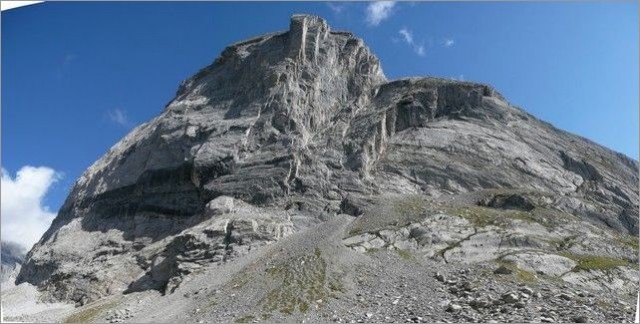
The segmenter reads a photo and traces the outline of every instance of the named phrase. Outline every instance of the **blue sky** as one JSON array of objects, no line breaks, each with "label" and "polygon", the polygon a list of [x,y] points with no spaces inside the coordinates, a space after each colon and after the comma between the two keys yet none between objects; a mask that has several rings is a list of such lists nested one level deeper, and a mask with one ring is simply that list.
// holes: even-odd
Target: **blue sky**
[{"label": "blue sky", "polygon": [[388,78],[429,75],[489,83],[494,86],[514,104],[559,127],[638,159],[638,6],[637,2],[502,3],[415,2],[379,3],[184,3],[162,2],[136,3],[109,2],[87,3],[68,2],[41,4],[2,12],[2,165],[8,179],[17,182],[15,173],[25,165],[46,167],[55,171],[51,187],[43,195],[43,205],[55,212],[59,208],[76,178],[92,163],[135,126],[159,114],[175,93],[179,82],[211,63],[229,43],[271,31],[287,30],[291,13],[313,13],[326,18],[333,29],[349,29],[365,40],[379,58]]}]

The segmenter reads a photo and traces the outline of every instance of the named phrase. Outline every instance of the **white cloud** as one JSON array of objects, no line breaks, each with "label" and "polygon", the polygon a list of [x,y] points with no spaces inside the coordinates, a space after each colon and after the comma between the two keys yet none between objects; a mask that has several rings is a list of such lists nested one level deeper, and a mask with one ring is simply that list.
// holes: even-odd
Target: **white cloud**
[{"label": "white cloud", "polygon": [[388,18],[391,14],[392,10],[395,5],[395,1],[377,1],[369,4],[366,9],[366,20],[369,25],[376,26],[380,24],[384,20]]},{"label": "white cloud", "polygon": [[50,225],[56,214],[51,212],[47,206],[43,206],[43,200],[51,185],[62,177],[59,173],[48,167],[40,167],[24,166],[19,170],[14,179],[5,169],[1,170],[0,212],[1,216],[1,230],[2,240],[15,242],[29,249],[37,242]]},{"label": "white cloud", "polygon": [[399,32],[403,37],[406,43],[411,44],[413,44],[413,36],[411,32],[405,28],[404,28],[399,31]]},{"label": "white cloud", "polygon": [[3,11],[29,5],[36,4],[43,2],[44,1],[3,1],[5,0],[1,1],[0,6],[1,11]]},{"label": "white cloud", "polygon": [[131,124],[126,114],[126,112],[120,109],[117,108],[108,112],[108,115],[111,121],[121,126],[130,126]]},{"label": "white cloud", "polygon": [[444,47],[452,47],[455,43],[456,42],[452,39],[445,39],[443,42]]},{"label": "white cloud", "polygon": [[399,30],[399,34],[402,36],[402,40],[408,45],[412,48],[415,53],[420,56],[424,56],[426,55],[426,51],[424,45],[420,44],[417,44],[414,40],[413,34],[410,30],[406,28],[401,28],[403,29]]},{"label": "white cloud", "polygon": [[337,15],[342,13],[346,7],[346,4],[341,4],[338,2],[326,2],[327,6],[330,8],[333,13]]}]

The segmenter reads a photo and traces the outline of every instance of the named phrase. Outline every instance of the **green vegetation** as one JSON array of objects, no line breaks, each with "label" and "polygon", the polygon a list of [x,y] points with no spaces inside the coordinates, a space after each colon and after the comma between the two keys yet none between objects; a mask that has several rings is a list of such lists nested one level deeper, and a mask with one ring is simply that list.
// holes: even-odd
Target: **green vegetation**
[{"label": "green vegetation", "polygon": [[513,262],[501,259],[497,259],[496,262],[498,265],[503,266],[511,270],[515,276],[516,279],[522,282],[531,283],[536,282],[538,279],[534,273],[521,269]]},{"label": "green vegetation", "polygon": [[549,229],[553,229],[558,226],[565,224],[571,221],[580,221],[582,220],[578,217],[569,213],[555,209],[546,207],[538,207],[532,211],[535,219],[537,219],[537,222]]},{"label": "green vegetation", "polygon": [[556,246],[558,250],[562,251],[570,249],[570,248],[576,244],[575,240],[577,237],[576,235],[572,235],[561,239],[547,240],[546,241]]},{"label": "green vegetation", "polygon": [[306,313],[309,308],[309,306],[307,302],[301,302],[300,306],[299,307],[300,312],[305,313]]},{"label": "green vegetation", "polygon": [[276,287],[267,293],[267,295],[259,302],[263,307],[264,313],[271,313],[276,310],[289,315],[297,311],[305,313],[309,310],[310,306],[318,300],[325,300],[329,297],[333,296],[332,292],[341,291],[344,289],[339,281],[335,280],[328,280],[326,271],[327,266],[320,250],[316,248],[313,254],[295,257],[286,262],[282,262],[268,269],[267,273],[275,279],[278,283]]},{"label": "green vegetation", "polygon": [[630,264],[626,261],[621,259],[603,256],[583,255],[579,255],[568,253],[563,253],[562,255],[573,260],[578,263],[572,271],[576,272],[584,270],[607,270],[615,268],[620,266],[624,266]]},{"label": "green vegetation", "polygon": [[247,323],[251,322],[254,318],[254,316],[250,315],[246,315],[235,319],[234,321],[237,323]]},{"label": "green vegetation", "polygon": [[518,268],[516,271],[516,278],[524,282],[529,282],[529,283],[537,281],[537,276],[531,272]]},{"label": "green vegetation", "polygon": [[465,218],[474,225],[474,227],[479,228],[492,225],[495,226],[505,226],[508,219],[517,219],[532,222],[536,222],[536,221],[531,212],[527,212],[515,210],[504,210],[480,206],[467,206],[465,207],[460,207],[449,210],[448,212],[454,215],[457,215]]},{"label": "green vegetation", "polygon": [[427,211],[427,201],[423,196],[417,195],[408,195],[404,196],[380,199],[374,207],[368,209],[366,213],[359,217],[350,224],[347,230],[347,237],[368,232],[370,233],[385,229],[402,227],[414,222],[421,221]]},{"label": "green vegetation", "polygon": [[468,206],[464,207],[460,207],[447,210],[447,213],[465,218],[477,228],[493,225],[497,226],[501,224],[499,221],[498,215],[499,211],[491,208],[476,206]]},{"label": "green vegetation", "polygon": [[566,250],[570,249],[574,244],[575,246],[575,240],[576,236],[574,235],[575,236],[570,236],[563,239],[562,240],[558,245],[558,248],[562,250]]},{"label": "green vegetation", "polygon": [[241,288],[247,284],[250,280],[248,275],[247,275],[246,271],[242,271],[239,273],[231,279],[229,283],[233,289],[237,289]]},{"label": "green vegetation", "polygon": [[631,235],[624,235],[626,236],[622,236],[616,237],[616,241],[621,244],[626,245],[636,250],[640,250],[640,242],[638,237]]},{"label": "green vegetation", "polygon": [[217,301],[212,299],[213,300],[210,300],[204,308],[208,310],[209,310],[216,306],[218,303]]},{"label": "green vegetation", "polygon": [[420,196],[416,195],[412,195],[404,198],[393,203],[393,207],[395,212],[404,218],[412,218],[416,216],[421,215],[426,209],[426,201]]},{"label": "green vegetation", "polygon": [[507,225],[509,220],[519,220],[527,222],[534,222],[540,224],[546,228],[551,229],[561,222],[565,222],[570,218],[576,218],[569,214],[545,207],[537,207],[531,211],[527,211],[502,209],[480,206],[465,206],[463,207],[455,207],[447,209],[446,213],[463,217],[477,228],[485,227],[490,225],[494,226],[503,227]]},{"label": "green vegetation", "polygon": [[268,320],[270,318],[271,318],[272,315],[269,313],[264,313],[260,316],[263,321]]},{"label": "green vegetation", "polygon": [[405,260],[415,260],[415,257],[412,252],[411,252],[407,250],[397,249],[395,250],[399,257]]},{"label": "green vegetation", "polygon": [[339,292],[343,293],[346,291],[341,281],[337,278],[331,278],[329,281],[329,289],[334,292]]},{"label": "green vegetation", "polygon": [[354,236],[359,234],[362,233],[362,227],[358,226],[353,226],[348,232],[348,236]]},{"label": "green vegetation", "polygon": [[599,299],[596,302],[596,304],[599,308],[604,309],[610,309],[614,306],[609,302],[605,300]]},{"label": "green vegetation", "polygon": [[365,254],[369,255],[373,255],[381,250],[378,248],[368,248],[370,249],[366,249]]},{"label": "green vegetation", "polygon": [[109,310],[114,308],[119,303],[116,301],[103,302],[99,301],[92,305],[87,305],[81,310],[71,315],[65,319],[65,323],[84,323],[89,322],[96,319],[99,315],[103,314]]},{"label": "green vegetation", "polygon": [[[223,290],[234,289],[239,289],[243,287],[251,281],[249,273],[256,270],[259,264],[260,263],[254,262],[246,266],[233,276],[222,288]],[[212,309],[218,305],[218,297],[216,291],[212,291],[208,293],[209,300],[207,304],[203,306],[203,309],[208,310]]]}]

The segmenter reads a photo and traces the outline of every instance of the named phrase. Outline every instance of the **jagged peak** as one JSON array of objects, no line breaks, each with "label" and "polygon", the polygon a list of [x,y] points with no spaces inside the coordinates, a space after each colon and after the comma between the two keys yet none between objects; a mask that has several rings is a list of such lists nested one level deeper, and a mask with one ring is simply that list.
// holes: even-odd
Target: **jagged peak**
[{"label": "jagged peak", "polygon": [[328,30],[329,28],[327,21],[321,17],[316,15],[308,14],[292,14],[290,21],[290,33],[303,26],[307,28],[323,28]]},{"label": "jagged peak", "polygon": [[387,81],[381,68],[378,59],[367,47],[364,41],[348,31],[332,30],[326,20],[318,16],[309,14],[293,14],[290,19],[289,30],[269,33],[236,42],[226,47],[212,64],[204,68],[192,77],[184,81],[178,90],[177,97],[187,94],[197,81],[210,74],[214,69],[230,62],[241,62],[253,53],[262,49],[263,44],[269,46],[273,43],[282,50],[282,61],[289,61],[298,62],[302,65],[307,64],[316,64],[328,47],[336,46],[338,52],[352,51],[357,52],[364,49],[358,59],[364,60],[363,65],[374,65],[368,72],[376,74],[378,81],[373,83],[379,87],[375,91],[393,89],[400,86],[448,86],[457,85],[479,89],[484,96],[490,96],[504,100],[503,96],[491,86],[487,84],[433,77],[408,77]]},{"label": "jagged peak", "polygon": [[317,16],[302,14],[295,14],[291,16],[288,41],[289,50],[288,57],[296,58],[303,60],[311,59],[316,60],[318,56],[320,47],[325,39],[327,38],[329,31],[329,26],[325,20]]},{"label": "jagged peak", "polygon": [[[263,88],[273,86],[292,72],[299,75],[291,79],[298,79],[302,76],[302,82],[308,82],[320,71],[335,70],[345,78],[354,78],[368,80],[361,83],[368,85],[378,85],[386,81],[378,59],[368,48],[362,39],[356,37],[350,32],[338,31],[332,32],[326,20],[314,15],[295,14],[291,16],[289,30],[266,34],[240,41],[226,47],[212,64],[202,69],[192,77],[182,82],[173,101],[168,104],[168,109],[173,109],[178,101],[185,99],[191,95],[200,96],[204,89],[205,98],[222,87],[236,88],[228,93],[243,87],[239,82],[258,74],[271,77],[259,81],[268,80]],[[241,75],[246,78],[240,81],[236,76],[233,80],[227,80],[228,77]]]}]

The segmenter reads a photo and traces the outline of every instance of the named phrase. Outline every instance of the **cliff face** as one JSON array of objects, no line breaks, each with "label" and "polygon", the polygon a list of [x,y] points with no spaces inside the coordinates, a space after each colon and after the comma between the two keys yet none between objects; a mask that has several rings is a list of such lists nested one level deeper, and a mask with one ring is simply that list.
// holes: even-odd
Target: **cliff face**
[{"label": "cliff face", "polygon": [[[573,237],[576,255],[605,255],[627,262],[637,262],[637,250],[619,242],[638,232],[638,162],[591,142],[557,129],[512,106],[488,85],[431,78],[415,78],[387,81],[378,60],[360,40],[347,32],[331,31],[323,19],[300,14],[292,17],[289,31],[265,35],[228,46],[215,62],[181,84],[176,96],[159,116],[133,130],[81,176],[49,230],[29,253],[17,281],[34,283],[56,299],[72,300],[82,304],[113,294],[154,289],[169,293],[198,270],[229,263],[267,245],[342,214],[357,216],[343,244],[360,252],[369,249],[375,236],[380,247],[422,252],[424,257],[443,262],[489,262],[517,252],[534,250],[557,256],[560,248],[547,242]],[[497,248],[478,254],[459,244],[464,239],[423,239],[427,228],[440,228],[442,234],[459,227],[471,234],[483,229],[487,233],[481,241]],[[543,226],[545,231],[524,231],[525,240],[510,239],[513,233],[523,233],[513,219]],[[424,223],[423,218],[440,212],[460,220]],[[476,222],[484,218],[507,219],[508,227],[498,221]],[[528,264],[532,257],[523,256],[514,263]],[[598,235],[597,240],[579,233]],[[518,210],[520,219],[508,213]],[[488,214],[469,216],[469,211]]]}]

